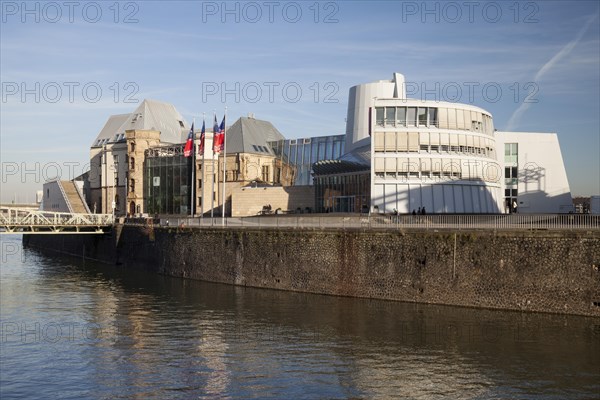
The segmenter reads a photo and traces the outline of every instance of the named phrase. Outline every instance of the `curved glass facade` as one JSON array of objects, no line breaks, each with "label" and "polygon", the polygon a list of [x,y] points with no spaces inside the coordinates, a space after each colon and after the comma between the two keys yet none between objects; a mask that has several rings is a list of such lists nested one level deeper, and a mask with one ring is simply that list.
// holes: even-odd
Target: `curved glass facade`
[{"label": "curved glass facade", "polygon": [[313,178],[311,174],[312,166],[317,161],[338,159],[344,153],[345,135],[331,135],[327,136],[297,139],[289,139],[271,142],[269,144],[278,158],[284,163],[288,163],[293,166],[296,172],[295,179],[293,185],[296,186],[313,184]]}]

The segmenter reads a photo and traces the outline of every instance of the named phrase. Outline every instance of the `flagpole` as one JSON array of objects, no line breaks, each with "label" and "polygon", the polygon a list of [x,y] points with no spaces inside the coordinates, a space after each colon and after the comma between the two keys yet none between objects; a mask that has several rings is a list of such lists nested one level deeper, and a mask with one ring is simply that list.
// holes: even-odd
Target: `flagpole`
[{"label": "flagpole", "polygon": [[195,196],[195,180],[196,158],[195,133],[193,129],[195,125],[195,118],[194,116],[192,127],[192,162],[191,160],[192,166],[191,190],[190,205],[190,215],[193,219],[195,212],[195,208],[194,204]]},{"label": "flagpole", "polygon": [[[215,133],[216,135],[215,129],[215,125],[217,124],[213,124],[213,159],[211,163],[211,179],[212,183],[211,194],[211,225],[212,227],[214,216],[214,183],[215,179],[214,174],[214,147]],[[216,110],[213,110],[214,114],[214,119],[216,122]]]},{"label": "flagpole", "polygon": [[[205,143],[205,131],[203,135],[201,132],[200,146],[202,146],[202,160],[201,173],[203,178],[202,179],[202,187],[200,188],[201,192],[201,218],[203,218],[204,214],[204,206],[205,194],[205,190],[204,190],[206,182],[205,181],[206,176],[205,161],[205,152],[206,150],[204,145],[203,147],[203,140]],[[205,130],[205,114],[203,111],[203,122],[204,132]]]},{"label": "flagpole", "polygon": [[225,195],[226,187],[226,124],[227,106],[225,106],[224,122],[223,138],[223,142],[224,146],[223,151],[223,183],[222,206],[222,226],[226,225],[225,224],[225,209],[226,193]]}]

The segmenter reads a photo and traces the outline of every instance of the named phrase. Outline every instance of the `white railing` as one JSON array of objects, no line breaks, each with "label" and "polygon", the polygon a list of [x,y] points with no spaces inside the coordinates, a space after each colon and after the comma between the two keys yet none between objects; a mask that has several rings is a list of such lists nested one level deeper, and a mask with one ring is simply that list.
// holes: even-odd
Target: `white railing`
[{"label": "white railing", "polygon": [[344,229],[417,229],[436,230],[440,229],[455,230],[470,230],[474,229],[497,230],[600,230],[600,216],[594,215],[568,214],[551,214],[529,215],[525,214],[497,215],[351,215],[308,215],[261,216],[238,218],[227,218],[223,221],[220,217],[214,218],[191,218],[163,217],[159,219],[126,219],[127,224],[157,225],[165,227],[216,227],[280,228],[310,228],[325,229],[329,228]]},{"label": "white railing", "polygon": [[113,225],[113,216],[109,214],[81,214],[43,211],[39,210],[35,211],[5,207],[0,207],[0,233],[26,232],[31,233],[45,231],[47,227],[51,232],[59,233],[68,230],[77,232],[88,229],[92,229],[96,232],[101,232],[101,228],[105,228]]}]

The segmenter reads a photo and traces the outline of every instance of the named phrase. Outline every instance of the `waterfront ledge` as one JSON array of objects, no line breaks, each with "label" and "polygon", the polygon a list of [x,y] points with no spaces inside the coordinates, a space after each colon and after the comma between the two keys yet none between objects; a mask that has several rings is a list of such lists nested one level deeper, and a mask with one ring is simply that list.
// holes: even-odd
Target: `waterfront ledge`
[{"label": "waterfront ledge", "polygon": [[600,231],[441,231],[353,229],[229,228],[194,228],[118,225],[110,235],[24,235],[24,245],[71,255],[172,276],[245,286],[333,295],[459,306],[583,315],[600,317]]}]

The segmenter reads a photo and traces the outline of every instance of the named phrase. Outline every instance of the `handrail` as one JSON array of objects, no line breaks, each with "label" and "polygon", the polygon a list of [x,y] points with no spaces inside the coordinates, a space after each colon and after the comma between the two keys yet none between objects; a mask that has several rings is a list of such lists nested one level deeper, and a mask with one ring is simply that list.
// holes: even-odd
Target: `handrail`
[{"label": "handrail", "polygon": [[23,226],[109,226],[114,223],[112,214],[82,214],[59,212],[54,212],[39,210],[35,211],[22,209],[18,209],[6,207],[0,207],[0,225]]},{"label": "handrail", "polygon": [[[600,231],[600,215],[562,214],[506,214],[452,215],[448,214],[416,215],[386,215],[382,214],[362,215],[303,214],[297,215],[283,215],[253,216],[240,218],[230,217],[225,219],[224,227],[277,228],[295,228],[376,229],[402,230],[407,229],[442,230],[517,230],[521,231],[534,230],[596,230]],[[125,224],[144,225],[150,221],[164,227],[221,227],[221,218],[181,217],[174,216],[157,219],[126,219]]]}]

